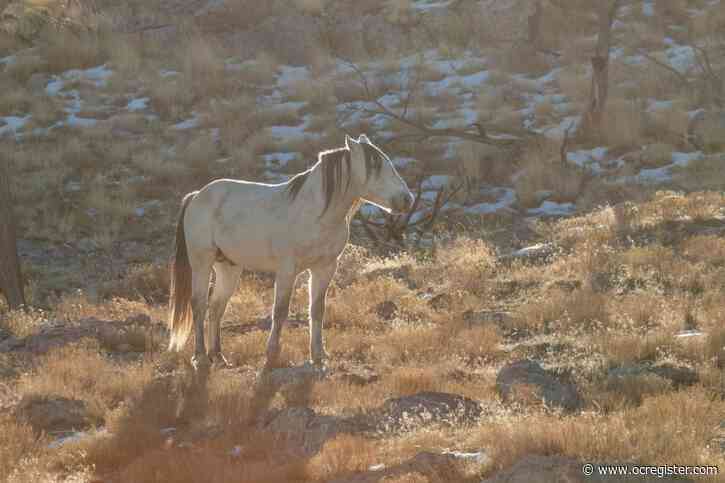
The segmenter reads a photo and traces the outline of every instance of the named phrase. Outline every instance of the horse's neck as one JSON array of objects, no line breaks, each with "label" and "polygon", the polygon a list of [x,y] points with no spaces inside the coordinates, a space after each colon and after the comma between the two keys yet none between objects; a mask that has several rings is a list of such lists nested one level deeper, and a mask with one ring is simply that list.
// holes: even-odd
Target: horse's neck
[{"label": "horse's neck", "polygon": [[[352,218],[361,198],[360,189],[354,181],[347,187],[347,177],[352,174],[345,171],[343,177],[341,184],[334,194],[327,209],[320,219],[320,223],[324,225],[337,225],[343,222],[349,223]],[[324,207],[324,194],[322,176],[321,164],[317,169],[313,170],[311,182],[308,188],[316,191],[322,195],[318,199],[323,199],[323,204],[320,208],[320,213]]]}]

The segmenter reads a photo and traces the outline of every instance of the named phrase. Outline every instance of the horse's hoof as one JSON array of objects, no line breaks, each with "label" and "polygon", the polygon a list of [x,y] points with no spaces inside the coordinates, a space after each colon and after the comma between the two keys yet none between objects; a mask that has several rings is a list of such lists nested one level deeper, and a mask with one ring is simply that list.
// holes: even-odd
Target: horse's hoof
[{"label": "horse's hoof", "polygon": [[191,364],[195,371],[199,371],[208,370],[211,365],[211,361],[206,354],[195,354],[191,360]]}]

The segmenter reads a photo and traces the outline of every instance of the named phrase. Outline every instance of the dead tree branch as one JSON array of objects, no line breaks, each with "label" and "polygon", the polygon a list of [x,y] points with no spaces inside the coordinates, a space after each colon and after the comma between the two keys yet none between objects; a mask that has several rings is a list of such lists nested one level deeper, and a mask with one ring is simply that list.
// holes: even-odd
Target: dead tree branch
[{"label": "dead tree branch", "polygon": [[409,112],[410,92],[406,100],[402,114],[390,109],[381,102],[378,97],[373,94],[366,76],[355,63],[342,59],[341,60],[353,70],[363,91],[365,98],[365,105],[355,107],[353,111],[362,112],[369,115],[381,115],[413,129],[420,138],[445,137],[451,137],[473,142],[505,148],[515,146],[524,140],[519,136],[538,136],[538,134],[523,130],[516,136],[511,135],[494,137],[478,130],[478,132],[472,132],[467,129],[453,128],[434,128],[413,120],[408,116]]}]

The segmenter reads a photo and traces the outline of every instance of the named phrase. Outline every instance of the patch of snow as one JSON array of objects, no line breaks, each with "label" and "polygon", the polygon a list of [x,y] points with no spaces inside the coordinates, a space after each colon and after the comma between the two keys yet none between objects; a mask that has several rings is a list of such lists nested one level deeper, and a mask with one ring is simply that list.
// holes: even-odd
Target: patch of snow
[{"label": "patch of snow", "polygon": [[295,138],[304,137],[312,134],[304,132],[311,122],[310,115],[306,115],[302,123],[293,126],[287,125],[280,125],[268,127],[266,128],[272,136],[278,138]]},{"label": "patch of snow", "polygon": [[359,208],[359,212],[363,218],[369,218],[374,219],[383,217],[385,213],[382,209],[375,205],[367,203],[363,203]]},{"label": "patch of snow", "polygon": [[703,336],[705,335],[705,333],[701,331],[694,329],[692,330],[685,330],[680,332],[674,335],[676,336],[673,337],[680,338],[687,338]]},{"label": "patch of snow", "polygon": [[597,174],[601,173],[602,169],[600,163],[604,160],[608,150],[606,147],[599,147],[589,150],[581,150],[569,152],[567,154],[567,161],[573,163],[582,168],[591,170],[593,173]]},{"label": "patch of snow", "polygon": [[614,181],[616,183],[632,183],[655,184],[665,183],[672,180],[672,168],[677,167],[684,167],[688,166],[690,162],[698,160],[703,158],[703,154],[701,151],[689,152],[691,153],[677,152],[672,152],[672,163],[663,167],[648,169],[642,169],[637,175],[631,176],[621,177]]},{"label": "patch of snow", "polygon": [[413,8],[420,11],[427,11],[435,9],[439,9],[448,7],[452,3],[452,0],[442,1],[438,1],[420,0],[413,3]]},{"label": "patch of snow", "polygon": [[15,64],[16,60],[16,56],[14,55],[10,55],[5,57],[0,58],[0,65],[11,65]]},{"label": "patch of snow", "polygon": [[173,124],[173,129],[180,130],[185,130],[194,128],[198,126],[200,121],[197,111],[192,111],[192,117],[186,120],[180,122],[174,125]]},{"label": "patch of snow", "polygon": [[47,84],[46,88],[46,92],[49,96],[53,96],[57,95],[64,86],[64,81],[60,78],[54,75],[54,78]]},{"label": "patch of snow", "polygon": [[696,64],[696,58],[694,49],[689,46],[679,45],[675,45],[666,50],[665,53],[669,64],[676,70],[681,73],[685,73]]},{"label": "patch of snow", "polygon": [[660,110],[665,110],[672,109],[673,105],[673,101],[667,100],[662,101],[653,99],[648,100],[649,105],[647,109],[648,112],[654,112]]},{"label": "patch of snow", "polygon": [[[490,76],[489,71],[485,70],[476,73],[464,76],[460,76],[452,72],[446,72],[447,76],[438,81],[434,81],[426,82],[426,90],[429,95],[437,95],[445,91],[459,93],[462,86],[468,89],[479,89],[487,81]],[[455,65],[445,68],[446,71],[454,71],[456,67]]]},{"label": "patch of snow", "polygon": [[644,16],[653,17],[655,13],[654,8],[654,2],[652,1],[644,1],[642,5],[642,13]]},{"label": "patch of snow", "polygon": [[287,86],[295,82],[306,80],[310,79],[310,71],[306,66],[298,67],[286,65],[283,65],[278,68],[280,72],[277,77],[277,84],[282,87]]},{"label": "patch of snow", "polygon": [[547,200],[542,202],[541,206],[537,208],[527,209],[527,214],[538,216],[545,215],[555,216],[570,215],[574,210],[574,204],[569,202],[565,203],[552,202]]},{"label": "patch of snow", "polygon": [[645,64],[647,60],[644,56],[640,55],[633,55],[631,56],[623,57],[622,62],[627,65],[641,65]]},{"label": "patch of snow", "polygon": [[159,71],[159,75],[163,78],[175,76],[179,75],[179,71],[163,69]]},{"label": "patch of snow", "polygon": [[8,133],[13,133],[16,137],[18,134],[18,130],[22,129],[26,123],[33,117],[29,114],[23,117],[13,116],[8,116],[0,117],[0,120],[4,121],[5,125],[0,128],[0,136],[3,136]]},{"label": "patch of snow", "polygon": [[415,159],[414,159],[410,157],[402,157],[398,156],[391,159],[392,162],[394,166],[398,169],[402,169],[407,167],[415,163]]},{"label": "patch of snow", "polygon": [[150,98],[146,97],[138,98],[130,100],[127,105],[127,110],[132,111],[137,111],[146,109]]},{"label": "patch of snow", "polygon": [[58,449],[66,444],[80,441],[89,437],[107,437],[111,434],[104,428],[97,431],[91,433],[85,432],[74,432],[68,435],[59,438],[49,443],[47,447],[50,449]]},{"label": "patch of snow", "polygon": [[704,155],[701,151],[697,151],[693,152],[673,152],[672,155],[673,166],[686,167],[690,162],[699,160],[703,159]]},{"label": "patch of snow", "polygon": [[488,202],[480,203],[464,208],[464,213],[469,214],[490,214],[511,206],[518,200],[514,190],[507,188],[493,188],[501,194],[495,203]]},{"label": "patch of snow", "polygon": [[553,127],[547,127],[534,130],[537,132],[543,133],[546,138],[557,140],[562,140],[567,130],[569,130],[570,134],[577,130],[583,116],[579,115],[567,116],[558,124]]},{"label": "patch of snow", "polygon": [[422,186],[424,190],[436,190],[445,187],[449,185],[453,182],[453,177],[448,175],[434,175],[425,179]]}]

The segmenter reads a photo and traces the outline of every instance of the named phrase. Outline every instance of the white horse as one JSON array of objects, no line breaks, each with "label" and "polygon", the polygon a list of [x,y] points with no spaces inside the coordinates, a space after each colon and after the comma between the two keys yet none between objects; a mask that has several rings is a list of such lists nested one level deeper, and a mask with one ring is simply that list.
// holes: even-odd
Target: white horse
[{"label": "white horse", "polygon": [[[346,135],[345,147],[319,153],[318,163],[282,184],[269,184],[227,179],[213,181],[200,190],[185,195],[177,223],[175,257],[172,263],[169,310],[170,350],[180,350],[188,340],[193,326],[195,337],[194,367],[207,366],[213,359],[227,363],[221,352],[220,323],[229,299],[236,288],[242,269],[275,273],[274,305],[271,328],[266,351],[268,368],[278,363],[281,329],[288,315],[290,299],[297,274],[310,270],[309,293],[310,355],[314,364],[321,364],[326,356],[323,346],[322,331],[326,293],[337,266],[337,260],[348,241],[350,221],[362,201],[370,202],[389,212],[407,210],[413,202],[413,195],[386,155],[362,134],[357,141]],[[209,309],[208,339],[209,351],[205,350],[204,323],[208,305]],[[213,268],[215,275],[215,283],[209,300],[210,276]]]}]

